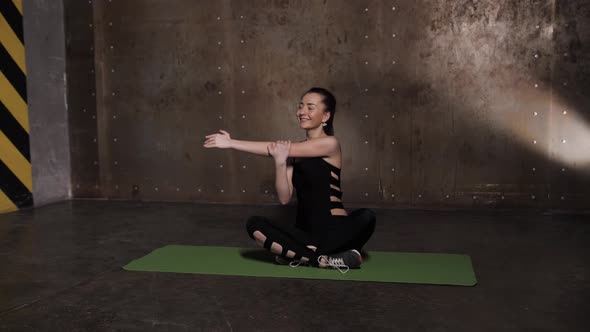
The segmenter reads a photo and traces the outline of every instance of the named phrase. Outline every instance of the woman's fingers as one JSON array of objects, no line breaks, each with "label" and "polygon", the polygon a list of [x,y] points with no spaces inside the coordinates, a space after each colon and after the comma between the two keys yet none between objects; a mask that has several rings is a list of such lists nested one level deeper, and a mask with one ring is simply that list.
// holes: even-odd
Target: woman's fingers
[{"label": "woman's fingers", "polygon": [[268,151],[271,156],[275,156],[274,155],[276,151],[274,144],[273,145],[272,143],[268,145],[267,148]]},{"label": "woman's fingers", "polygon": [[214,147],[216,142],[215,141],[215,136],[218,134],[212,134],[214,135],[210,135],[206,136],[207,138],[204,143],[204,146],[207,147]]},{"label": "woman's fingers", "polygon": [[284,141],[280,140],[282,141],[277,141],[276,143],[281,146],[287,147],[288,145],[289,147],[291,142],[289,141]]},{"label": "woman's fingers", "polygon": [[229,133],[226,131],[219,129],[220,133],[216,133],[205,136],[205,138],[208,138],[218,136],[222,134],[224,135],[228,135],[229,137]]},{"label": "woman's fingers", "polygon": [[219,137],[220,134],[212,134],[205,136],[206,139],[204,145],[212,145],[214,146],[216,142],[216,138]]}]

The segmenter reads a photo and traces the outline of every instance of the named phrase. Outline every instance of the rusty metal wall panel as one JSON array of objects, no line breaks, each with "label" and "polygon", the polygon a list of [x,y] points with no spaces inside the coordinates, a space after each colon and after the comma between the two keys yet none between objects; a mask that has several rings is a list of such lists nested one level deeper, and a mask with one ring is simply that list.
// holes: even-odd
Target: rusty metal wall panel
[{"label": "rusty metal wall panel", "polygon": [[[581,207],[589,197],[587,148],[588,97],[582,94],[588,87],[587,26],[582,23],[589,10],[579,1],[399,1],[394,4],[384,1],[210,1],[117,0],[96,2],[94,16],[96,50],[99,164],[102,195],[107,198],[245,203],[275,203],[273,162],[267,158],[226,150],[202,149],[203,136],[224,128],[235,138],[249,140],[304,139],[293,113],[301,93],[311,86],[324,86],[334,91],[339,103],[334,127],[343,147],[343,178],[344,202],[353,205],[435,207],[529,206],[534,207]],[[563,106],[571,109],[567,116],[561,114]],[[558,136],[571,135],[564,144]],[[567,89],[560,82],[567,77]]]},{"label": "rusty metal wall panel", "polygon": [[98,147],[97,119],[94,61],[94,36],[93,7],[92,2],[71,0],[64,0],[65,16],[66,60],[67,100],[70,146],[71,170],[71,185],[73,197],[88,197],[93,198],[102,197],[100,189]]},{"label": "rusty metal wall panel", "polygon": [[[427,114],[413,125],[417,134],[416,140],[427,142],[424,149],[434,149],[422,155],[415,153],[416,167],[426,176],[437,175],[437,169],[446,168],[448,183],[443,189],[416,182],[412,188],[429,190],[429,200],[437,199],[438,203],[465,206],[500,205],[506,196],[513,205],[536,205],[542,197],[543,183],[530,176],[533,168],[542,170],[547,162],[531,150],[528,132],[532,130],[533,111],[548,111],[550,95],[540,95],[533,86],[539,82],[536,76],[546,69],[534,55],[537,43],[550,49],[550,41],[535,38],[536,24],[550,18],[550,2],[494,2],[488,1],[476,3],[468,2],[440,3],[439,10],[420,14],[416,26],[428,28],[417,29],[409,48],[414,54],[413,58],[420,59],[415,65],[419,71],[414,80],[423,83],[417,87],[419,96],[407,107],[415,110],[417,115]],[[445,120],[445,112],[451,120],[437,133],[432,131],[434,123]],[[430,99],[423,112],[415,106]],[[440,147],[448,150],[442,154],[433,153]]]},{"label": "rusty metal wall panel", "polygon": [[550,124],[551,128],[550,155],[551,160],[562,161],[553,164],[550,171],[552,194],[552,206],[558,208],[590,205],[588,194],[590,190],[590,180],[588,176],[590,168],[590,97],[588,93],[590,86],[590,28],[588,18],[590,14],[590,6],[582,1],[556,1],[554,12],[554,23],[553,30],[554,38],[552,82],[553,90]]}]

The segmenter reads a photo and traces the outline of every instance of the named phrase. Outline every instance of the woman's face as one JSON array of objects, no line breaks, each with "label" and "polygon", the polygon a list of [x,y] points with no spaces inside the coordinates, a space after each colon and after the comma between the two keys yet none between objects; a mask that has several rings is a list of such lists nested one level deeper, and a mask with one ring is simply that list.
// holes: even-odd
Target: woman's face
[{"label": "woman's face", "polygon": [[299,121],[300,127],[303,129],[312,129],[322,125],[322,121],[325,122],[329,119],[330,113],[325,111],[325,106],[322,101],[322,95],[315,93],[309,93],[304,95],[298,105],[297,112],[297,117]]}]

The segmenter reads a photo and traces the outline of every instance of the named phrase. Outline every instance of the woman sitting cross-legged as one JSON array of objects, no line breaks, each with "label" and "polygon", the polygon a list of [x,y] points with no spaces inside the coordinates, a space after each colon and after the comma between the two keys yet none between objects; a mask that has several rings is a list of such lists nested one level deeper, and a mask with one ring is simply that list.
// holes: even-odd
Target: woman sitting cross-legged
[{"label": "woman sitting cross-legged", "polygon": [[295,188],[298,206],[295,225],[290,227],[278,226],[263,216],[251,216],[247,222],[247,233],[261,246],[276,254],[275,261],[280,264],[289,264],[293,267],[303,263],[322,268],[336,268],[342,272],[361,267],[362,261],[361,249],[374,232],[376,220],[374,211],[367,209],[357,209],[348,214],[342,203],[341,176],[342,155],[339,142],[333,135],[333,122],[336,109],[336,98],[324,88],[312,88],[301,97],[296,114],[300,128],[305,129],[307,140],[300,142],[281,141],[273,142],[256,142],[231,139],[230,134],[222,130],[216,134],[208,135],[204,144],[205,148],[230,148],[259,155],[272,156],[276,166],[276,175],[275,184],[279,200],[283,204],[288,204]]}]

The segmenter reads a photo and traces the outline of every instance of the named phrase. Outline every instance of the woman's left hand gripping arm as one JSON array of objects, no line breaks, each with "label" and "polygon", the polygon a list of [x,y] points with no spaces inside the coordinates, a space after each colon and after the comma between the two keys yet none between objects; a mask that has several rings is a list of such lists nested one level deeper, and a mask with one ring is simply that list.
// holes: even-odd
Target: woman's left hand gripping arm
[{"label": "woman's left hand gripping arm", "polygon": [[281,204],[288,204],[291,197],[291,193],[289,180],[287,172],[287,160],[289,153],[291,142],[289,141],[278,141],[270,144],[268,147],[269,154],[275,159],[276,173],[275,186],[277,191],[278,197]]}]

